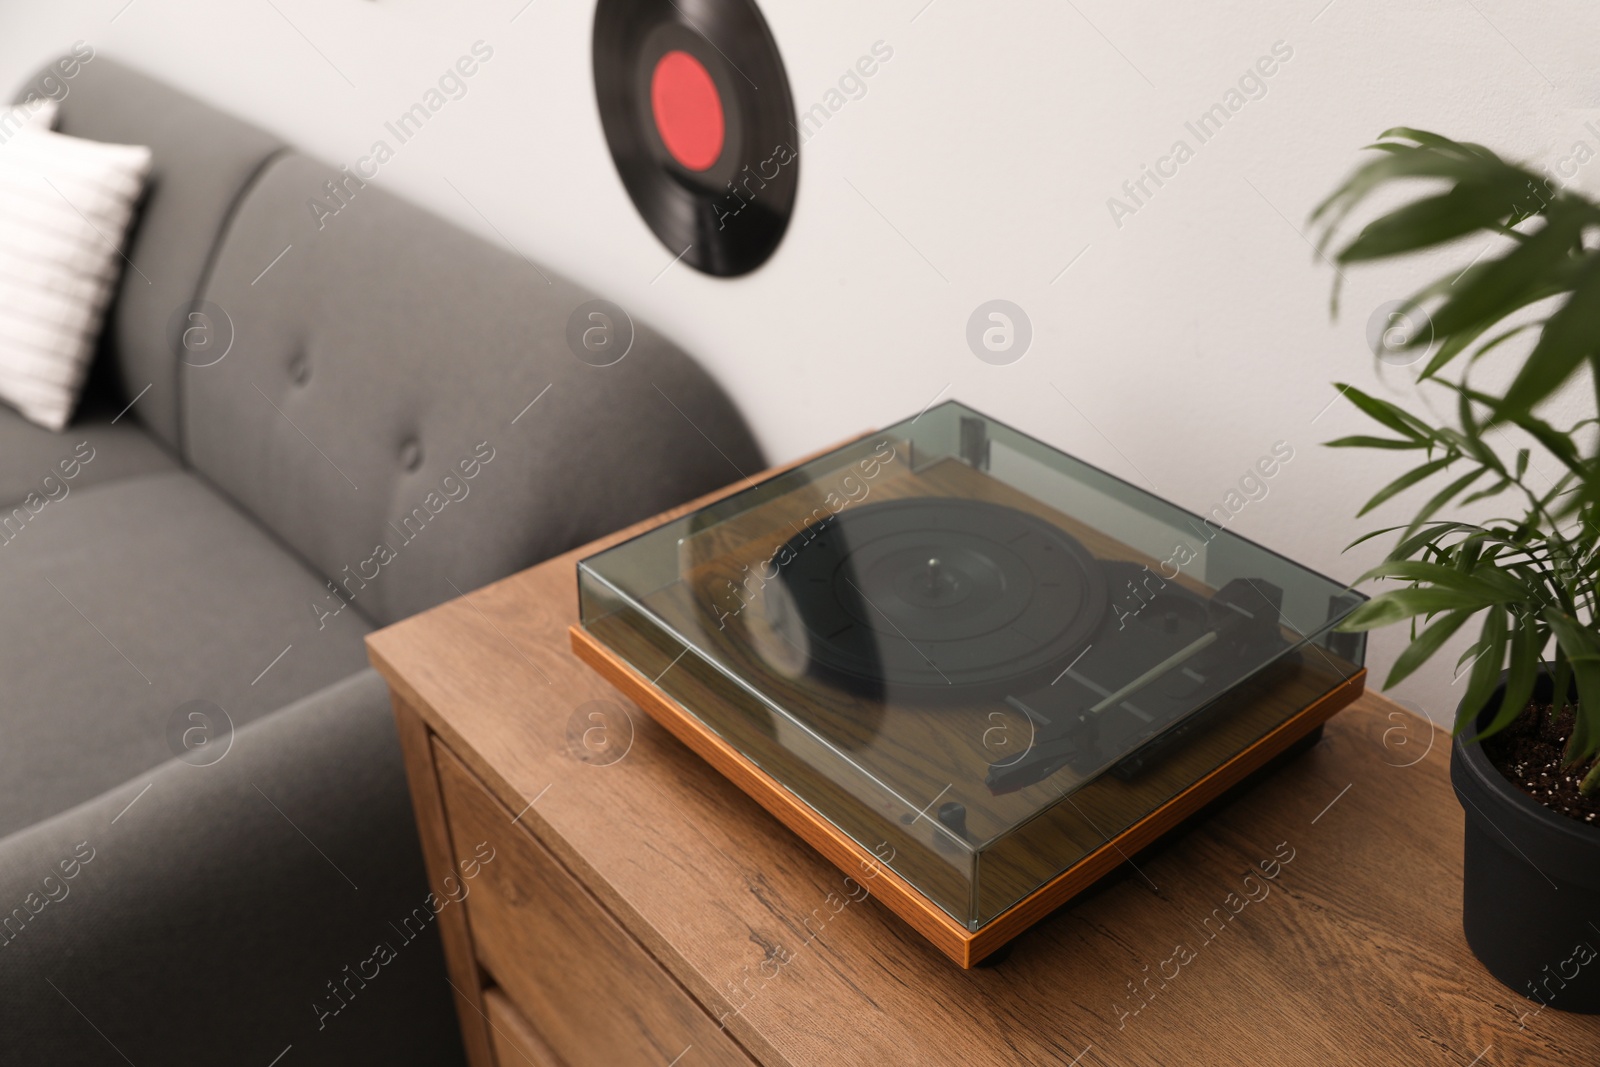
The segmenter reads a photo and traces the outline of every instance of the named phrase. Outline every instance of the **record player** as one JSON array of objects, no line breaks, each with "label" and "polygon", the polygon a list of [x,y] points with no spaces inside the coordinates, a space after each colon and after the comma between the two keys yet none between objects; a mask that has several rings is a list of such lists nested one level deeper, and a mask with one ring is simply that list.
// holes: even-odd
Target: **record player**
[{"label": "record player", "polygon": [[1363,599],[1337,582],[957,403],[949,402],[778,474],[579,562],[580,623],[570,633],[576,654],[959,964],[971,967],[1275,757],[1316,737],[1323,722],[1363,691],[1363,637],[1332,630]]}]

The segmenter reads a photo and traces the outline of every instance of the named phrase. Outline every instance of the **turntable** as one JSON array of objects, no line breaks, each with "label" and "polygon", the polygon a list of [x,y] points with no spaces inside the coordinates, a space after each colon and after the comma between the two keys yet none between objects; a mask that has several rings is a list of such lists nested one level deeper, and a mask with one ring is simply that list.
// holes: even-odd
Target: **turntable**
[{"label": "turntable", "polygon": [[571,633],[575,653],[961,966],[973,966],[1273,758],[1319,737],[1322,722],[1362,692],[1364,640],[1332,630],[1363,598],[1323,576],[952,401],[783,472],[578,563],[581,623]]}]

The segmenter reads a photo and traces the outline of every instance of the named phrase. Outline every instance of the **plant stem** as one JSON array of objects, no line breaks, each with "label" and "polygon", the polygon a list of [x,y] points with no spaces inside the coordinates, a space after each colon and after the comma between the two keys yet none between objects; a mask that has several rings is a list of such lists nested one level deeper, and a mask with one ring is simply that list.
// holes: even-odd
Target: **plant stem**
[{"label": "plant stem", "polygon": [[1600,792],[1600,759],[1596,759],[1588,772],[1581,781],[1579,787],[1580,793],[1585,796],[1594,796]]}]

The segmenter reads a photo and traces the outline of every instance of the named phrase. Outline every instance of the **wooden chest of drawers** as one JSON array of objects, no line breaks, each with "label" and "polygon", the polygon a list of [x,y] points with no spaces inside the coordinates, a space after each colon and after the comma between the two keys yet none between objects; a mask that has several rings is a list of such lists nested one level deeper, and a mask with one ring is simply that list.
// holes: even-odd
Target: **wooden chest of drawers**
[{"label": "wooden chest of drawers", "polygon": [[[852,893],[837,870],[610,688],[571,654],[566,632],[576,615],[574,564],[590,545],[369,636],[369,654],[390,685],[433,892],[453,900],[437,917],[472,1067],[703,1067],[757,1062],[772,1067],[905,1064],[1160,1067],[1176,1063],[1494,1065],[1600,1062],[1600,1020],[1543,1010],[1496,984],[1470,954],[1460,931],[1462,817],[1447,780],[1448,733],[1369,693],[1328,723],[1323,742],[1153,853],[1129,857],[1122,876],[1028,932],[999,965],[962,972],[869,896]],[[599,716],[616,735],[605,760],[588,759],[583,740]]]}]

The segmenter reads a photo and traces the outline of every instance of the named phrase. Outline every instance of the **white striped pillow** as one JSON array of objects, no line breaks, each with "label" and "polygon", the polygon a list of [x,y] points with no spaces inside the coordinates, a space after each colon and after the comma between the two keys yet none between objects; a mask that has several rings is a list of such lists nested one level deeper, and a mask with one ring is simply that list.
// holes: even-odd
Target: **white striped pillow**
[{"label": "white striped pillow", "polygon": [[120,248],[150,169],[151,153],[147,147],[105,144],[57,134],[30,124],[0,142],[0,402],[8,403],[29,420],[58,432],[67,425],[85,380],[108,303],[126,260]]}]

